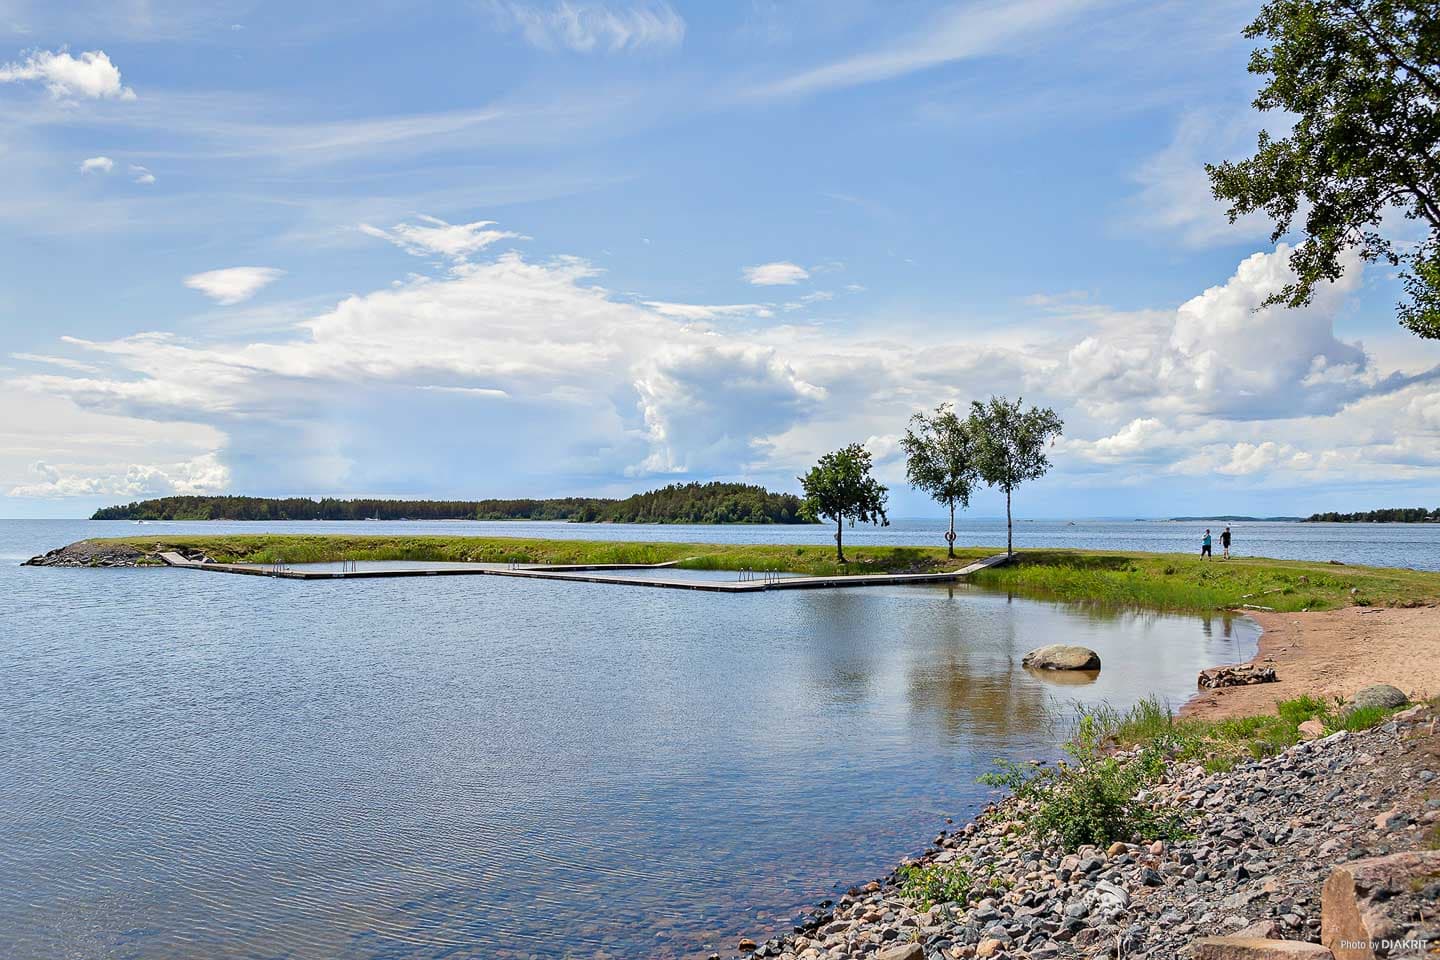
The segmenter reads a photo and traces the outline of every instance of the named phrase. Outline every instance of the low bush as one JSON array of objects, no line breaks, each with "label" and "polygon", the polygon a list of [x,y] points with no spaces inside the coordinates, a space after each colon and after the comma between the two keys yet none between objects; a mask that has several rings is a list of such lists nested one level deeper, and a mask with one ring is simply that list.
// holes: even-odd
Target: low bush
[{"label": "low bush", "polygon": [[900,868],[898,872],[900,894],[905,897],[918,902],[926,910],[938,903],[954,903],[968,904],[972,895],[977,889],[976,880],[963,863],[953,862],[942,864],[908,865]]},{"label": "low bush", "polygon": [[1102,724],[1089,714],[1081,718],[1075,735],[1065,747],[1070,759],[1052,768],[1032,768],[1002,761],[1000,770],[980,778],[986,784],[1010,789],[1027,808],[1026,828],[1038,843],[1056,843],[1068,851],[1090,843],[1101,847],[1117,840],[1135,842],[1165,838],[1174,839],[1184,835],[1184,824],[1178,812],[1160,807],[1144,797],[1144,788],[1163,771],[1163,756],[1149,749],[1137,760],[1122,760],[1102,750]]}]

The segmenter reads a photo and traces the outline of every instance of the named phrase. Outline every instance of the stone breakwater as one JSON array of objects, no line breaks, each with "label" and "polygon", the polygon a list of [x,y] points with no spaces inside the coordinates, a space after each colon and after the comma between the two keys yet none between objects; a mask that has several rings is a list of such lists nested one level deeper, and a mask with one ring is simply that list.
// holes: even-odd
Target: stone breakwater
[{"label": "stone breakwater", "polygon": [[53,550],[25,561],[23,565],[57,567],[134,567],[160,561],[152,558],[143,551],[128,545],[107,544],[88,540],[74,543]]},{"label": "stone breakwater", "polygon": [[[1032,958],[1116,957],[1158,960],[1177,958],[1296,956],[1323,958],[1426,956],[1431,945],[1440,948],[1440,784],[1440,743],[1434,711],[1423,704],[1397,715],[1377,728],[1300,743],[1282,753],[1219,774],[1172,762],[1150,796],[1187,814],[1188,841],[1084,847],[1072,853],[1038,847],[1023,829],[1026,807],[1014,797],[993,805],[961,830],[941,834],[915,865],[959,862],[988,889],[965,903],[942,903],[925,908],[901,894],[899,872],[856,889],[814,913],[791,934],[740,944],[742,955],[790,960],[943,960],[977,957]],[[1356,876],[1397,875],[1390,890],[1348,886],[1335,867],[1349,862]],[[1367,917],[1364,936],[1338,925],[1340,915]],[[1354,953],[1339,948],[1358,937],[1375,945]],[[1337,945],[1334,953],[1318,945],[1324,934]],[[1372,860],[1405,851],[1425,852]],[[1403,860],[1418,856],[1420,868]]]}]

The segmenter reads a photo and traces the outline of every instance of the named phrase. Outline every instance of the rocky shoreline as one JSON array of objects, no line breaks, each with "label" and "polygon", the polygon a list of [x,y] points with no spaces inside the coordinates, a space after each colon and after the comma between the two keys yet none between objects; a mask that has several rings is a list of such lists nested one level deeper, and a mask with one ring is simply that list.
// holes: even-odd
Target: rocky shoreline
[{"label": "rocky shoreline", "polygon": [[[77,568],[81,567],[122,568],[163,565],[156,552],[161,548],[156,544],[156,551],[146,551],[130,545],[104,541],[82,540],[47,552],[24,561],[21,565],[28,566]],[[204,562],[212,562],[203,552],[182,549],[178,551],[188,559]]]},{"label": "rocky shoreline", "polygon": [[[963,958],[1207,958],[1429,956],[1428,946],[1440,941],[1440,740],[1434,707],[1422,704],[1395,715],[1372,730],[1334,733],[1218,774],[1171,761],[1149,793],[1151,801],[1184,813],[1188,839],[1078,848],[1038,847],[1023,829],[1027,804],[1014,796],[987,807],[974,821],[953,833],[941,833],[923,856],[819,909],[789,934],[740,943],[741,956],[802,960],[959,960]],[[965,900],[924,906],[901,892],[906,866],[958,863],[987,886]],[[1365,919],[1378,949],[1332,953],[1318,943],[1338,929],[1331,915],[1345,908]],[[1399,876],[1388,891],[1369,889],[1335,866],[1354,863],[1355,876]],[[1249,937],[1242,947],[1203,941],[1203,937]],[[1405,861],[1403,851],[1424,851]],[[1332,910],[1332,895],[1345,902]]]}]

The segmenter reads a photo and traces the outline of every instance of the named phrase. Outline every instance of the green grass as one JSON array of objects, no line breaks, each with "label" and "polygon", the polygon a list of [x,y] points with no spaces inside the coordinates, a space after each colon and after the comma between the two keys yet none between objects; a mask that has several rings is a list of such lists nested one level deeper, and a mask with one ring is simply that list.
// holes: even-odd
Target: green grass
[{"label": "green grass", "polygon": [[1159,751],[1166,758],[1184,762],[1198,762],[1212,772],[1230,769],[1240,761],[1273,755],[1300,741],[1300,724],[1318,718],[1326,734],[1344,730],[1355,732],[1373,727],[1397,710],[1382,708],[1349,708],[1340,700],[1325,701],[1309,695],[1276,703],[1275,714],[1208,720],[1176,717],[1165,705],[1152,697],[1123,712],[1104,707],[1091,710],[1084,715],[1094,725],[1095,735],[1102,741],[1123,749],[1139,748]]},{"label": "green grass", "polygon": [[[982,585],[1034,597],[1107,606],[1201,612],[1252,605],[1282,611],[1333,609],[1351,604],[1412,606],[1440,602],[1440,573],[1295,561],[1244,559],[1203,562],[1189,555],[1099,551],[1024,550],[1013,564],[984,571],[974,579]],[[847,546],[848,564],[836,564],[831,546],[751,545],[565,540],[501,537],[253,534],[231,535],[131,536],[111,539],[143,550],[197,548],[219,561],[296,563],[350,560],[476,561],[538,563],[652,563],[678,560],[689,569],[778,571],[820,575],[945,571],[998,552],[1000,548],[963,548],[949,561],[942,547],[905,547]]]},{"label": "green grass", "polygon": [[105,540],[152,552],[181,548],[202,550],[218,562],[272,562],[301,563],[363,560],[464,561],[563,564],[652,563],[678,561],[688,569],[719,570],[746,569],[828,575],[888,572],[937,572],[958,567],[996,551],[980,549],[957,550],[957,559],[948,561],[942,548],[847,546],[848,564],[835,563],[833,547],[818,546],[602,541],[499,537],[246,534],[226,535],[134,536]]},{"label": "green grass", "polygon": [[1065,601],[1171,610],[1210,610],[1248,605],[1288,612],[1337,608],[1353,604],[1414,606],[1440,602],[1440,573],[1259,558],[1205,561],[1191,555],[1053,550],[1024,550],[1014,564],[984,571],[975,581],[998,588]]},{"label": "green grass", "polygon": [[[1307,696],[1277,703],[1275,714],[1209,721],[1178,718],[1164,705],[1152,697],[1123,712],[1106,707],[1078,712],[1073,733],[1065,744],[1067,759],[1051,767],[1025,765],[998,759],[996,772],[980,777],[982,783],[1006,789],[1017,798],[1021,829],[1038,845],[1055,844],[1072,851],[1086,844],[1103,847],[1116,840],[1134,843],[1187,837],[1186,810],[1156,802],[1150,787],[1166,775],[1168,763],[1201,763],[1210,772],[1226,771],[1242,760],[1273,755],[1300,741],[1299,724],[1319,719],[1326,734],[1340,730],[1358,731],[1374,727],[1398,709],[1373,708],[1355,709]],[[902,890],[914,899],[932,899],[951,885],[968,892],[971,877],[916,872],[904,875]]]}]

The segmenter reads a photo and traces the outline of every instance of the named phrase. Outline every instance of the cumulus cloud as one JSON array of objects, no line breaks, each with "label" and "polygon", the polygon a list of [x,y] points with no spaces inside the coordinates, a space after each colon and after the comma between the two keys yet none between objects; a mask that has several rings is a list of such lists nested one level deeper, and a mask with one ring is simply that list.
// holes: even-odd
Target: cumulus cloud
[{"label": "cumulus cloud", "polygon": [[[893,455],[895,430],[916,410],[1001,392],[1057,406],[1069,425],[1056,462],[1073,476],[1212,474],[1259,484],[1281,474],[1414,470],[1429,456],[1440,458],[1440,394],[1433,371],[1384,369],[1359,346],[1336,337],[1333,322],[1359,277],[1324,290],[1306,311],[1255,309],[1285,277],[1286,249],[1245,259],[1228,280],[1171,309],[1118,313],[1093,302],[1046,304],[1047,324],[1024,328],[957,324],[953,337],[894,326],[827,328],[782,323],[716,324],[718,318],[760,316],[756,304],[701,305],[619,296],[598,285],[599,269],[576,257],[531,262],[518,253],[455,259],[441,277],[413,277],[343,300],[298,322],[276,322],[249,343],[146,333],[106,341],[64,340],[86,354],[86,367],[19,376],[11,385],[100,414],[209,425],[222,436],[222,459],[244,483],[333,490],[344,480],[369,490],[398,465],[442,456],[483,474],[496,458],[534,458],[536,476],[604,477],[735,474],[789,476],[820,453],[866,436],[883,456]],[[244,286],[211,285],[216,299],[245,294]]]},{"label": "cumulus cloud", "polygon": [[588,2],[584,0],[558,0],[548,3],[522,2],[518,0],[491,0],[490,8],[499,23],[507,29],[518,29],[527,42],[539,49],[550,51],[563,49],[581,53],[674,49],[684,41],[686,22],[666,0],[640,0],[628,3]]},{"label": "cumulus cloud", "polygon": [[76,58],[63,48],[57,51],[37,50],[28,52],[22,61],[0,65],[0,83],[31,81],[43,83],[51,96],[57,99],[105,99],[136,100],[133,89],[122,85],[120,71],[103,51],[86,51]]},{"label": "cumulus cloud", "polygon": [[778,261],[743,268],[742,274],[750,284],[763,286],[778,285],[792,285],[808,279],[811,275],[805,268],[787,261]]},{"label": "cumulus cloud", "polygon": [[466,224],[452,224],[432,216],[420,216],[417,223],[403,223],[386,230],[362,223],[358,228],[365,234],[387,241],[416,256],[443,256],[460,262],[502,239],[521,238],[519,233],[495,229],[496,221],[478,221]]},{"label": "cumulus cloud", "polygon": [[115,164],[112,158],[105,156],[99,156],[86,159],[81,163],[79,169],[82,174],[97,173],[108,173],[112,171]]},{"label": "cumulus cloud", "polygon": [[1331,413],[1367,394],[1402,387],[1409,379],[1395,374],[1381,375],[1360,344],[1343,342],[1334,334],[1334,320],[1342,304],[1360,283],[1364,264],[1351,256],[1342,279],[1318,290],[1312,305],[1296,309],[1261,305],[1290,280],[1289,248],[1282,244],[1275,251],[1248,256],[1225,283],[1211,288],[1181,305],[1173,314],[1148,314],[1120,330],[1087,335],[1067,351],[1063,382],[1097,412],[1140,403],[1153,409],[1240,419],[1259,419]]},{"label": "cumulus cloud", "polygon": [[284,271],[275,268],[259,267],[233,267],[199,273],[184,278],[184,285],[201,293],[222,305],[232,305],[248,300],[263,288],[284,275]]},{"label": "cumulus cloud", "polygon": [[41,460],[32,465],[33,481],[11,487],[7,494],[12,497],[45,499],[71,497],[108,496],[120,498],[154,497],[172,495],[203,495],[223,492],[229,485],[229,471],[213,452],[188,461],[161,465],[139,464],[90,467],[73,465],[57,466]]},{"label": "cumulus cloud", "polygon": [[652,451],[631,473],[733,472],[751,464],[764,445],[763,438],[785,431],[824,399],[827,391],[802,379],[773,349],[740,345],[703,344],[683,349],[671,349],[652,359],[634,383]]}]

